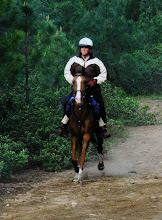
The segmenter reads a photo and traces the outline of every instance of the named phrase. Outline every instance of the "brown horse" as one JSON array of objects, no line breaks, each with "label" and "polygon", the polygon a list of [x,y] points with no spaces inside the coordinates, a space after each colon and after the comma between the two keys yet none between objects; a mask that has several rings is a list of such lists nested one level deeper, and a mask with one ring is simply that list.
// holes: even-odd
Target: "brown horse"
[{"label": "brown horse", "polygon": [[[87,88],[86,78],[80,74],[76,74],[73,80],[73,94],[75,98],[75,99],[71,108],[70,122],[69,126],[70,126],[71,137],[72,155],[72,161],[76,174],[75,178],[77,178],[77,182],[83,183],[82,182],[82,175],[83,167],[85,160],[86,151],[90,141],[93,130],[94,124],[94,114],[87,101],[88,94],[86,94],[86,86]],[[99,171],[104,169],[103,158],[102,150],[103,138],[99,135],[97,135],[98,143],[98,147],[97,147],[99,155],[99,159],[100,159],[98,167]],[[78,152],[78,161],[77,163],[76,153],[76,149]]]}]

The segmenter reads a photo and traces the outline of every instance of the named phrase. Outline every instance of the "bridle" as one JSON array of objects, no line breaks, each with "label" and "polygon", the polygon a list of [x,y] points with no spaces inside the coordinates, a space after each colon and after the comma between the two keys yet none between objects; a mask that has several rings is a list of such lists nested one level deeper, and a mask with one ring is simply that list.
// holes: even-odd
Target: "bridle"
[{"label": "bridle", "polygon": [[[86,111],[86,112],[82,118],[80,119],[77,118],[75,113],[74,110],[74,102],[76,102],[74,98],[74,101],[72,105],[71,106],[71,111],[73,120],[78,124],[79,134],[81,134],[81,128],[84,122],[87,118],[89,114],[89,106]],[[81,94],[81,103],[77,106],[79,106],[79,111],[82,110],[83,103],[87,100],[85,100],[86,98],[86,92],[87,88],[86,85],[84,89],[82,92],[80,88],[78,91],[78,89],[74,91],[73,89],[73,95],[75,99],[76,97],[77,92],[80,92]],[[74,76],[82,76],[81,74],[77,74]]]},{"label": "bridle", "polygon": [[[76,93],[79,92],[81,92],[82,93],[81,100],[83,101],[86,97],[86,89],[82,92],[80,91],[82,90],[78,90],[74,91],[73,92],[74,99],[76,97]],[[82,104],[83,104],[84,103],[82,103]]]},{"label": "bridle", "polygon": [[[86,97],[86,93],[87,87],[86,85],[83,91],[80,90],[82,89],[77,90],[79,89],[75,90],[72,88],[73,91],[73,95],[75,99],[76,97],[77,92],[79,92],[81,93],[81,107],[84,102]],[[77,74],[73,77],[79,76],[82,76],[82,74]],[[85,80],[85,82],[86,82],[86,81]]]}]

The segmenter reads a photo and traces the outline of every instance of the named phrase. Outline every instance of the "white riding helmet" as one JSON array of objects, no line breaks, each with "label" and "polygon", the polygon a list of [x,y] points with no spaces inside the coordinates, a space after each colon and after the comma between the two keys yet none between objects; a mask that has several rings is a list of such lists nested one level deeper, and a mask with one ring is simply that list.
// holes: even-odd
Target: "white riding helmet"
[{"label": "white riding helmet", "polygon": [[78,46],[80,47],[85,46],[89,46],[91,49],[93,47],[93,43],[91,39],[86,37],[84,38],[82,38],[79,42]]}]

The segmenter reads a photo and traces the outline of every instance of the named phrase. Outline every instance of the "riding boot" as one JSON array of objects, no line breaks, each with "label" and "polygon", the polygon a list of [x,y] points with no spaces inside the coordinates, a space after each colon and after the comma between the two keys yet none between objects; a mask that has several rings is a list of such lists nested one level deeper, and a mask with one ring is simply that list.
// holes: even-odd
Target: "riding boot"
[{"label": "riding boot", "polygon": [[100,128],[101,134],[103,138],[108,138],[112,136],[110,134],[107,130],[107,126],[105,125],[101,127]]},{"label": "riding boot", "polygon": [[57,128],[54,129],[54,133],[62,137],[67,138],[68,136],[69,131],[68,128],[68,124],[63,124],[59,125]]}]

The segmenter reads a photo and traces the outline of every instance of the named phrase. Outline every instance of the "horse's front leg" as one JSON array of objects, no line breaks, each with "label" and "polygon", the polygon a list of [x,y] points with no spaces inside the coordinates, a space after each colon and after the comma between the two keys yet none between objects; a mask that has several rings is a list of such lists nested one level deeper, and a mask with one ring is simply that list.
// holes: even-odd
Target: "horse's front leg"
[{"label": "horse's front leg", "polygon": [[76,176],[78,176],[79,170],[77,161],[76,156],[76,151],[77,141],[77,137],[76,136],[72,136],[71,141],[72,153],[71,160],[75,170]]},{"label": "horse's front leg", "polygon": [[91,134],[87,133],[83,135],[83,146],[79,162],[80,167],[79,168],[78,182],[82,182],[82,181],[83,176],[82,178],[83,173],[82,175],[83,171],[83,168],[85,160],[86,151],[90,141],[90,135]]},{"label": "horse's front leg", "polygon": [[82,151],[82,140],[78,140],[77,145],[78,157],[78,161],[80,165],[80,159]]}]

